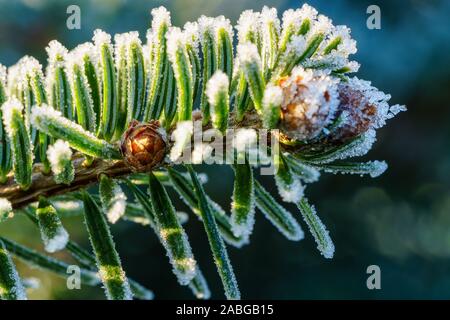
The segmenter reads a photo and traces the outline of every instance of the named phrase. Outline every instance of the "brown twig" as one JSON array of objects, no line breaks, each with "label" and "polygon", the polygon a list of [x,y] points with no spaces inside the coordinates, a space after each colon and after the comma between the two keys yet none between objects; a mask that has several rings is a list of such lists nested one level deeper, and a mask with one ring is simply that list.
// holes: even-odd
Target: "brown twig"
[{"label": "brown twig", "polygon": [[[73,161],[75,172],[75,177],[70,185],[60,184],[56,183],[52,175],[46,175],[42,173],[42,165],[38,163],[34,165],[32,179],[32,183],[29,189],[23,191],[15,181],[12,172],[8,176],[8,181],[4,184],[0,186],[0,198],[5,198],[10,201],[14,209],[21,208],[38,200],[40,196],[49,197],[75,191],[82,188],[98,182],[99,175],[103,173],[111,177],[116,177],[129,175],[133,171],[121,160],[105,160],[97,159],[89,166],[84,166],[84,157],[80,154],[75,154]],[[231,115],[230,128],[238,128],[242,127],[259,129],[260,125],[259,117],[254,113],[248,113],[242,121],[238,122],[234,121],[234,116]],[[204,127],[205,130],[211,127],[209,125]]]},{"label": "brown twig", "polygon": [[41,165],[37,163],[34,167],[34,172],[32,176],[32,183],[30,188],[26,190],[22,190],[15,182],[11,173],[6,184],[0,186],[0,198],[6,198],[11,202],[14,209],[20,208],[36,201],[41,196],[49,197],[74,191],[97,182],[100,174],[103,173],[113,177],[122,176],[131,173],[131,170],[125,165],[124,161],[119,160],[113,161],[96,160],[88,167],[83,164],[84,160],[83,156],[77,155],[73,161],[75,169],[75,177],[70,185],[60,184],[56,184],[52,175],[44,175],[41,170]]}]

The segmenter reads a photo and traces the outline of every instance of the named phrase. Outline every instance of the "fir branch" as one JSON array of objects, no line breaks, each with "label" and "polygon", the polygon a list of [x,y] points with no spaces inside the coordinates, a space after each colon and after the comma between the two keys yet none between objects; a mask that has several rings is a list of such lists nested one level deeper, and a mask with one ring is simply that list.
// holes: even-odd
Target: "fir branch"
[{"label": "fir branch", "polygon": [[[276,167],[275,182],[284,201],[296,203],[321,252],[327,259],[334,255],[334,246],[324,225],[304,196],[304,184],[319,179],[319,171],[377,176],[386,170],[385,161],[345,162],[340,160],[367,154],[375,141],[376,131],[406,107],[388,104],[390,96],[371,86],[370,82],[346,75],[359,69],[359,64],[348,59],[357,49],[347,26],[334,26],[330,19],[305,4],[300,9],[286,10],[280,23],[275,8],[264,7],[261,12],[244,11],[237,22],[238,44],[235,56],[233,27],[226,17],[209,18],[202,16],[196,23],[187,23],[182,30],[172,25],[169,12],[163,7],[152,10],[152,26],[147,35],[147,44],[142,46],[137,31],[116,35],[114,48],[109,34],[96,29],[92,43],[82,44],[69,53],[58,41],[49,42],[46,76],[36,58],[25,57],[8,69],[0,65],[0,172],[0,221],[13,217],[13,209],[22,209],[39,226],[47,251],[57,251],[65,246],[82,267],[82,283],[97,284],[99,279],[104,283],[108,299],[131,299],[133,291],[138,298],[149,299],[154,294],[125,276],[106,221],[116,222],[120,218],[151,226],[165,247],[180,283],[189,287],[197,298],[208,298],[210,293],[204,278],[195,261],[183,227],[188,215],[176,212],[165,188],[172,187],[203,223],[227,298],[238,299],[240,294],[224,242],[239,247],[247,243],[253,227],[255,205],[290,240],[300,240],[304,233],[293,217],[254,179],[251,165],[261,165],[269,158],[262,152],[270,150]],[[232,149],[235,155],[226,154],[227,160],[236,159],[232,211],[230,216],[207,195],[191,165],[184,163],[184,152],[190,152],[193,164],[221,156],[210,143],[203,141],[192,150],[185,148],[199,136],[193,131],[201,122],[205,131],[222,133],[223,149],[227,149],[228,132],[233,132]],[[95,257],[69,240],[58,215],[79,214],[83,211]],[[28,262],[61,275],[66,272],[65,263],[4,239],[4,249]],[[1,295],[11,295],[22,281],[8,272],[14,269],[7,253],[2,251]],[[261,133],[261,137],[277,139],[281,144],[257,151],[258,134],[253,129],[269,129],[269,136]],[[139,204],[128,203],[124,192],[114,179],[123,177]],[[100,195],[90,195],[85,189],[96,182],[100,184]],[[171,167],[181,161],[186,165],[190,178]],[[131,181],[150,187],[148,194],[133,185]],[[200,110],[193,110],[198,96]],[[98,265],[100,276],[94,275]],[[260,160],[253,164],[255,154]],[[68,194],[81,189],[81,193]]]}]

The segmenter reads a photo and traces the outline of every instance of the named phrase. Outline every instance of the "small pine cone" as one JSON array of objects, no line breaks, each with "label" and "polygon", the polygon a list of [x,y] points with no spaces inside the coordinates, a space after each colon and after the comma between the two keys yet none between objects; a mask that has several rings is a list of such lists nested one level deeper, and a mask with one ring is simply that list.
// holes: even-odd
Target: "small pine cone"
[{"label": "small pine cone", "polygon": [[345,122],[333,135],[333,140],[341,143],[349,140],[367,131],[372,128],[378,128],[383,126],[391,111],[387,101],[391,98],[382,92],[371,86],[370,82],[356,78],[352,78],[347,82],[338,85],[339,100],[338,113],[345,112]]},{"label": "small pine cone", "polygon": [[375,105],[369,103],[365,98],[362,92],[353,89],[349,86],[347,84],[339,86],[339,96],[340,104],[338,108],[341,111],[345,111],[348,120],[336,133],[334,138],[343,142],[344,142],[365,132],[369,129],[372,122],[377,113]]},{"label": "small pine cone", "polygon": [[121,151],[128,166],[130,166],[134,172],[145,172],[151,170],[162,162],[166,154],[167,140],[164,132],[160,127],[159,121],[153,120],[148,123],[141,123],[135,120],[133,120],[124,134],[123,134],[121,142]]},{"label": "small pine cone", "polygon": [[304,141],[310,140],[317,136],[329,123],[334,116],[338,101],[337,96],[336,80],[321,72],[315,72],[298,67],[294,69],[291,76],[280,79],[278,83],[283,92],[283,101],[281,107],[281,117],[280,128],[289,138]]}]

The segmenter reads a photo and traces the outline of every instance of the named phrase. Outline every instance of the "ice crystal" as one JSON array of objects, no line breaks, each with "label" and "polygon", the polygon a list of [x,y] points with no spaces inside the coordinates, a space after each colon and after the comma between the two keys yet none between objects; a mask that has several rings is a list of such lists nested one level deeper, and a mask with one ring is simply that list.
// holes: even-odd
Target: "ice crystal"
[{"label": "ice crystal", "polygon": [[317,247],[321,253],[325,258],[331,259],[334,255],[335,247],[329,235],[329,232],[318,216],[314,207],[314,206],[309,205],[305,198],[299,202],[298,206],[307,225],[317,244]]},{"label": "ice crystal", "polygon": [[[167,255],[171,264],[173,267],[173,272],[176,276],[178,280],[181,285],[187,285],[192,279],[196,275],[197,265],[196,260],[194,259],[190,245],[186,234],[183,229],[175,228],[160,228],[159,231],[159,236],[163,245],[166,249]],[[184,258],[175,258],[174,253],[170,246],[168,239],[170,237],[176,237],[181,237],[181,241],[183,244]]]},{"label": "ice crystal", "polygon": [[48,56],[48,66],[50,67],[59,66],[63,66],[63,62],[68,52],[68,51],[61,43],[56,40],[52,40],[46,49]]},{"label": "ice crystal", "polygon": [[285,31],[289,26],[293,26],[295,30],[298,30],[303,22],[307,19],[311,21],[316,19],[318,13],[316,9],[307,4],[303,4],[303,6],[299,9],[291,9],[287,10],[283,13],[282,20],[282,26]]},{"label": "ice crystal", "polygon": [[304,187],[301,183],[300,179],[293,174],[291,183],[287,183],[277,175],[275,175],[275,181],[280,195],[283,201],[291,203],[297,203],[303,197],[304,193]]},{"label": "ice crystal", "polygon": [[94,65],[98,65],[99,63],[99,58],[100,60],[99,54],[94,45],[90,42],[86,42],[77,46],[69,53],[69,57],[67,59],[70,64],[76,64],[84,65],[86,58],[88,58]]},{"label": "ice crystal", "polygon": [[237,219],[233,219],[233,215],[236,215],[236,211],[239,209],[243,209],[234,201],[234,197],[233,196],[231,206],[232,218],[230,219],[232,230],[235,236],[240,237],[248,238],[252,234],[255,222],[255,207],[256,205],[254,191],[250,196],[250,201],[249,207],[247,210],[246,218],[242,221],[237,221]]},{"label": "ice crystal", "polygon": [[100,181],[100,191],[102,208],[107,217],[108,221],[113,224],[117,222],[125,213],[127,202],[127,198],[125,194],[122,190],[120,186],[114,180],[104,177],[102,177]]},{"label": "ice crystal", "polygon": [[12,205],[10,201],[5,198],[0,198],[0,222],[2,222],[8,219],[8,218],[12,218],[14,214],[13,213]]},{"label": "ice crystal", "polygon": [[238,20],[236,27],[235,27],[238,32],[238,39],[240,43],[243,43],[249,41],[249,34],[256,34],[258,31],[260,16],[260,12],[255,12],[251,10],[244,10],[241,14]]},{"label": "ice crystal", "polygon": [[197,272],[195,277],[189,284],[189,286],[194,293],[197,299],[204,299],[206,300],[210,298],[211,294],[207,283],[206,280],[203,275],[199,269],[197,269]]},{"label": "ice crystal", "polygon": [[67,162],[71,161],[72,153],[69,144],[65,141],[59,139],[52,145],[48,148],[47,152],[48,158],[51,164],[52,172],[56,175],[61,174],[65,169]]},{"label": "ice crystal", "polygon": [[54,235],[50,238],[49,238],[45,236],[43,237],[43,241],[45,244],[45,250],[50,253],[52,253],[60,250],[65,248],[67,243],[69,239],[69,236],[66,230],[62,227],[56,229],[56,231]]},{"label": "ice crystal", "polygon": [[108,45],[109,47],[111,44],[111,35],[107,33],[100,29],[96,29],[95,31],[94,29],[94,34],[93,39],[95,46],[100,47],[104,45]]},{"label": "ice crystal", "polygon": [[7,69],[4,65],[0,64],[0,86],[1,84],[4,88],[6,86],[7,78]]},{"label": "ice crystal", "polygon": [[187,43],[191,45],[194,49],[196,53],[198,53],[199,41],[199,26],[197,22],[188,22],[184,25],[183,30],[184,34],[185,32]]},{"label": "ice crystal", "polygon": [[[208,97],[209,103],[212,105],[216,105],[217,101],[218,93],[223,92],[228,92],[229,82],[228,78],[226,74],[220,71],[218,71],[214,73],[214,74],[208,81],[206,87],[206,94]],[[215,108],[212,108],[212,113],[214,109]]]},{"label": "ice crystal", "polygon": [[[273,24],[275,28],[278,33],[280,30],[280,21],[278,18],[277,13],[277,9],[275,8],[270,8],[266,6],[264,6],[261,12],[260,16],[260,20],[263,26],[269,24]],[[263,36],[267,37],[269,35],[265,34]]]},{"label": "ice crystal", "polygon": [[166,35],[167,43],[167,51],[170,59],[173,64],[177,63],[176,60],[176,55],[177,51],[185,47],[189,40],[188,39],[187,34],[183,32],[180,28],[176,27],[171,27],[167,33]]},{"label": "ice crystal", "polygon": [[64,249],[69,240],[69,236],[62,224],[58,213],[54,207],[46,199],[40,198],[38,207],[36,210],[36,214],[40,231],[41,237],[45,246],[45,250],[50,253],[53,253],[60,250]]},{"label": "ice crystal", "polygon": [[258,52],[256,45],[248,42],[243,44],[238,45],[237,50],[237,55],[239,63],[240,64],[252,64],[254,69],[260,69],[261,67],[261,59]]},{"label": "ice crystal", "polygon": [[7,132],[9,136],[15,135],[14,134],[14,130],[16,130],[12,127],[13,123],[13,113],[22,114],[24,108],[22,104],[19,100],[15,98],[12,98],[7,101],[1,106],[3,115],[3,122],[5,126]]},{"label": "ice crystal", "polygon": [[161,25],[165,24],[170,25],[171,23],[171,17],[170,13],[165,7],[161,6],[159,7],[151,10],[152,20],[152,27],[153,31],[157,32],[161,26]]}]

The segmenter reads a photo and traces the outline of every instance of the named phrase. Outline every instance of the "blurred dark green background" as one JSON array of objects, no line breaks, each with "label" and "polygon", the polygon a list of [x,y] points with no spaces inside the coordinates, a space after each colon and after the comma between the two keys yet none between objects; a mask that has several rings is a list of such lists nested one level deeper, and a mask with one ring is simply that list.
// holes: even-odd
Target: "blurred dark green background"
[{"label": "blurred dark green background", "polygon": [[[331,261],[321,258],[310,235],[299,243],[286,240],[258,213],[250,245],[240,249],[229,249],[243,297],[250,299],[268,298],[283,299],[382,299],[401,298],[450,299],[450,148],[449,140],[450,98],[450,2],[445,0],[337,1],[316,0],[308,2],[337,23],[349,25],[358,44],[358,52],[355,58],[362,64],[359,74],[361,78],[372,80],[374,85],[392,94],[392,103],[407,104],[408,110],[379,131],[378,142],[366,158],[388,160],[389,170],[377,179],[348,176],[323,175],[319,183],[309,186],[306,191],[330,231],[336,246],[335,258]],[[163,4],[171,11],[174,24],[179,26],[202,15],[227,15],[234,24],[243,9],[261,9],[263,5],[276,6],[280,15],[285,9],[300,7],[303,1],[217,0],[130,1],[120,0],[71,1],[53,0],[0,0],[0,62],[8,66],[13,64],[24,54],[34,55],[45,64],[45,47],[50,40],[57,39],[70,48],[91,38],[94,29],[101,28],[111,33],[139,30],[143,38],[149,25],[149,10]],[[112,228],[127,274],[154,290],[158,299],[179,298],[192,298],[188,289],[178,285],[161,246],[151,230],[124,221]],[[64,280],[19,264],[21,275],[40,277],[43,286],[30,294],[30,298],[53,299],[103,298],[102,289],[84,287],[80,290],[67,291]],[[196,256],[209,282],[214,298],[223,298],[220,281],[214,267],[204,231],[196,218],[192,217],[186,227]],[[229,208],[232,185],[232,170],[217,167],[203,168],[211,175],[207,187],[212,197],[225,207]],[[42,246],[36,229],[25,218],[19,217],[0,226],[0,233],[41,250]],[[382,30],[366,29],[366,7],[371,4],[380,5],[382,17]],[[66,9],[69,4],[78,4],[81,9],[81,30],[67,30],[66,25]],[[81,218],[74,217],[64,221],[74,239],[89,247]],[[381,290],[368,290],[366,286],[366,267],[373,264],[381,267]],[[188,211],[181,203],[175,203],[179,209]],[[272,184],[271,179],[264,179],[268,187]],[[288,207],[298,216],[294,207]]]}]

